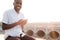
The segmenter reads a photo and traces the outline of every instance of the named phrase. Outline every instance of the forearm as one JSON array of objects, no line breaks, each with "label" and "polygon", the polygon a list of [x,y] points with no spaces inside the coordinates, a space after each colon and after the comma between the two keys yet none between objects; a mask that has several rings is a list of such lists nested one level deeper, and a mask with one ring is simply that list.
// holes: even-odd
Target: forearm
[{"label": "forearm", "polygon": [[9,24],[2,23],[2,28],[3,30],[7,30],[12,28],[16,26],[17,25],[19,25],[17,23]]},{"label": "forearm", "polygon": [[24,25],[21,25],[22,31],[24,31]]},{"label": "forearm", "polygon": [[19,25],[21,25],[22,31],[24,31],[24,25],[26,25],[27,24],[27,20],[23,22]]}]

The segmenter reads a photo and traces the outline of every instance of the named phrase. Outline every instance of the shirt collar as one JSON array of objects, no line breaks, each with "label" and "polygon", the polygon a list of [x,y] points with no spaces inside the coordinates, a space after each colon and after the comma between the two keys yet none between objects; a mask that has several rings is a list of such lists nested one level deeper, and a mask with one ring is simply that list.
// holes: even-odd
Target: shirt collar
[{"label": "shirt collar", "polygon": [[19,13],[16,12],[15,9],[13,9],[16,14],[21,14],[20,13],[20,10]]}]

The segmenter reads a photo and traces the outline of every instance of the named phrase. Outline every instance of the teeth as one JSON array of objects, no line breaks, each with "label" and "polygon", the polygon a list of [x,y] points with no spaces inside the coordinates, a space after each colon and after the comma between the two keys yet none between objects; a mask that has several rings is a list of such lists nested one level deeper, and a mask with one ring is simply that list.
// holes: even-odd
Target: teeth
[{"label": "teeth", "polygon": [[16,7],[19,8],[21,7]]}]

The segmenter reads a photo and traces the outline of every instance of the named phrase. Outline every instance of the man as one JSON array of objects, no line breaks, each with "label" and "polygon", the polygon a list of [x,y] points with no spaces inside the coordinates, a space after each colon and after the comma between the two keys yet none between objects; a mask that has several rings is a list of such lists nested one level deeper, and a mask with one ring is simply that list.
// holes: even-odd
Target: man
[{"label": "man", "polygon": [[33,38],[26,35],[22,32],[23,26],[28,22],[26,21],[28,20],[24,19],[24,15],[20,12],[22,5],[22,0],[14,0],[13,6],[14,4],[14,9],[9,10],[4,13],[4,15],[2,23],[2,28],[5,32],[5,40],[35,40]]}]

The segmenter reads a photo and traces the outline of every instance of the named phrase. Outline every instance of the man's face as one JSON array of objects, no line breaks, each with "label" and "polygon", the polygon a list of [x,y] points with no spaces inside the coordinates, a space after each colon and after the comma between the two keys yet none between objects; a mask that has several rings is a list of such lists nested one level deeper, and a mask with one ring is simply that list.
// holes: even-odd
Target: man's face
[{"label": "man's face", "polygon": [[18,11],[21,9],[22,4],[22,0],[14,0],[14,4],[13,2],[14,8],[17,12]]}]

